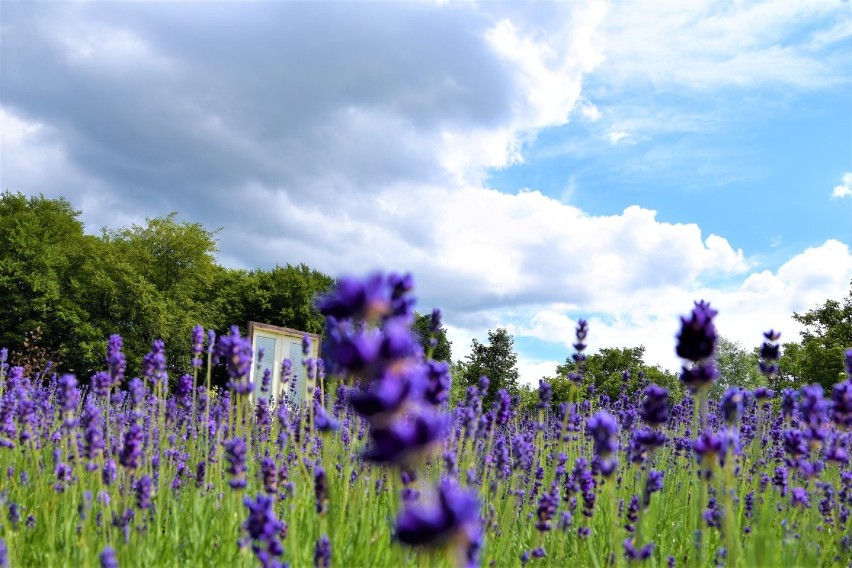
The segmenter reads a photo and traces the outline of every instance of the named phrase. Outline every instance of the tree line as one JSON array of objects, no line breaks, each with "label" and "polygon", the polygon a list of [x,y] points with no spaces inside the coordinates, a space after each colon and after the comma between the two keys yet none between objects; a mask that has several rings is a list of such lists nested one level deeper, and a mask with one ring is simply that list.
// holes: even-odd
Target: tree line
[{"label": "tree line", "polygon": [[[217,263],[217,231],[210,231],[200,224],[179,220],[176,213],[113,230],[103,229],[99,235],[86,234],[78,211],[64,198],[53,199],[8,192],[0,193],[0,304],[0,347],[9,348],[12,363],[28,366],[30,371],[40,372],[48,361],[63,372],[76,373],[83,381],[103,367],[107,338],[112,334],[122,335],[129,373],[135,373],[154,339],[165,340],[167,360],[175,375],[190,368],[191,329],[198,324],[221,335],[237,324],[245,334],[247,321],[257,321],[322,334],[325,320],[315,307],[316,298],[332,289],[335,278],[302,264],[250,270],[227,268]],[[432,357],[451,361],[451,346],[442,327]],[[425,346],[428,342],[429,315],[417,314],[415,324]]]},{"label": "tree line", "polygon": [[[83,381],[103,366],[107,338],[116,332],[123,337],[129,370],[138,369],[154,338],[165,340],[167,360],[178,373],[189,368],[191,329],[196,323],[220,333],[253,320],[321,334],[325,323],[315,307],[316,298],[332,289],[335,279],[303,264],[251,270],[225,268],[216,262],[217,235],[200,224],[179,220],[176,214],[146,220],[145,224],[86,234],[78,211],[64,198],[53,199],[7,192],[0,194],[0,329],[0,347],[10,348],[12,362],[39,371],[49,359],[64,372],[75,372]],[[852,282],[849,294],[842,302],[831,300],[794,318],[806,327],[798,341],[784,342],[779,372],[767,386],[777,389],[794,388],[816,382],[828,389],[843,376],[843,353],[852,346]],[[483,374],[491,379],[484,405],[489,409],[498,389],[504,388],[526,405],[537,403],[535,387],[520,384],[513,338],[503,327],[489,332],[486,344],[473,339],[469,356],[452,363],[452,401],[463,400],[467,387],[476,385]],[[588,356],[583,391],[617,397],[623,385],[632,395],[644,380],[668,387],[676,399],[684,393],[676,374],[644,361],[644,347],[604,348]],[[760,386],[766,379],[757,372],[757,352],[722,338],[716,353],[721,377],[712,395],[719,396],[728,385]],[[569,387],[570,357],[546,379],[552,386],[554,405],[564,399]],[[452,362],[451,345],[442,327],[432,358]],[[415,327],[428,345],[429,315],[416,315]]]}]

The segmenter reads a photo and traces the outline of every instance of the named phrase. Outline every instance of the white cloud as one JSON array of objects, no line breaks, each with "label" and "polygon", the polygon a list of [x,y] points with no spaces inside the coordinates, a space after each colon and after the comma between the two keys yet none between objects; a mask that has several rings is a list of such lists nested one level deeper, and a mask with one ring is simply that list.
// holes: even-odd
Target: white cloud
[{"label": "white cloud", "polygon": [[615,145],[621,142],[629,137],[628,133],[621,131],[616,130],[609,133],[606,137],[610,144]]},{"label": "white cloud", "polygon": [[841,183],[833,188],[832,195],[833,198],[841,198],[846,197],[852,195],[852,172],[846,172],[843,176]]},{"label": "white cloud", "polygon": [[[841,2],[776,0],[768,2],[731,4],[710,1],[692,2],[663,1],[651,3],[617,3],[599,31],[605,39],[606,62],[600,72],[610,74],[612,81],[638,80],[648,82],[659,88],[676,85],[697,89],[714,89],[719,87],[772,84],[811,88],[839,81],[849,81],[841,74],[831,74],[828,69],[844,64],[845,58],[839,53],[824,54],[821,50],[827,47],[833,48],[848,35],[850,12]],[[800,30],[803,22],[833,22],[835,33],[826,33],[821,26],[809,42],[790,41]]]},{"label": "white cloud", "polygon": [[[375,268],[413,271],[424,310],[442,307],[457,357],[463,357],[471,339],[504,324],[519,338],[560,343],[568,355],[577,318],[590,314],[592,347],[646,345],[648,360],[670,366],[678,315],[689,310],[693,300],[705,297],[720,308],[720,330],[749,346],[766,326],[787,329],[790,312],[842,294],[850,275],[849,247],[833,240],[801,253],[776,271],[755,272],[754,261],[722,235],[706,234],[696,224],[659,221],[654,210],[634,205],[614,215],[594,215],[533,190],[507,194],[484,186],[486,172],[523,161],[525,144],[577,114],[600,131],[599,145],[633,143],[649,128],[702,129],[715,124],[704,117],[653,111],[612,119],[611,108],[582,92],[589,73],[598,70],[617,88],[631,81],[696,89],[763,83],[803,86],[832,83],[833,61],[816,53],[845,37],[841,28],[812,38],[814,45],[781,47],[791,22],[833,17],[835,7],[787,2],[708,8],[680,2],[659,10],[655,4],[525,4],[336,6],[259,3],[234,9],[224,4],[186,16],[191,8],[109,4],[95,8],[45,8],[4,28],[4,84],[4,105],[1,110],[3,187],[32,193],[67,194],[92,229],[175,211],[221,231],[222,261],[232,266],[253,267],[303,261],[329,274],[362,273]],[[525,382],[552,373],[555,360],[522,350],[520,364]],[[48,25],[29,25],[54,9]],[[29,10],[16,4],[3,15]],[[577,184],[569,173],[567,195]]]}]

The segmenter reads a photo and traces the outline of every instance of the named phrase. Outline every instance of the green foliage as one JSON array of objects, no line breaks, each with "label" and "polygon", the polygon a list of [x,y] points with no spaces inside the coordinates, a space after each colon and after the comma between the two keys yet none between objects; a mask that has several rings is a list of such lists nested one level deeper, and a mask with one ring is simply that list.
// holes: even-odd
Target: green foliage
[{"label": "green foliage", "polygon": [[477,385],[481,376],[487,376],[490,381],[489,391],[483,400],[483,408],[490,409],[499,389],[505,389],[513,396],[518,394],[518,381],[517,356],[514,350],[514,342],[512,337],[505,328],[499,328],[495,331],[488,330],[488,344],[483,344],[473,339],[470,353],[464,362],[457,362],[456,366],[457,374],[453,374],[454,382],[459,382],[463,392],[467,387]]},{"label": "green foliage", "polygon": [[64,371],[75,373],[84,381],[103,366],[107,337],[115,332],[122,336],[128,361],[128,377],[138,373],[142,358],[156,338],[165,340],[171,374],[175,377],[189,368],[190,332],[196,323],[223,334],[233,323],[245,330],[246,321],[254,320],[316,333],[322,332],[324,321],[314,305],[317,296],[331,289],[333,278],[302,265],[250,271],[228,269],[216,264],[216,235],[197,223],[179,221],[175,212],[163,218],[147,219],[144,224],[102,232],[100,236],[84,235],[78,212],[63,198],[30,197],[6,192],[0,198],[0,300],[6,308],[0,316],[0,346],[8,346],[13,353],[23,350],[26,337],[40,327],[40,345]]},{"label": "green foliage", "polygon": [[[669,389],[674,401],[680,400],[684,394],[684,389],[676,374],[667,371],[658,366],[651,366],[644,362],[645,346],[619,348],[603,348],[597,353],[588,355],[583,383],[584,395],[588,397],[588,385],[594,385],[596,394],[605,394],[613,399],[620,395],[624,372],[629,371],[628,392],[631,396],[640,388],[639,372],[643,373],[647,381]],[[567,375],[573,368],[573,361],[568,357],[565,364],[557,366],[556,373],[559,381],[568,381]],[[557,398],[557,392],[568,392],[568,386],[566,382],[558,391],[554,388],[554,404],[566,400]]]},{"label": "green foliage", "polygon": [[431,359],[437,361],[452,362],[451,342],[447,339],[446,328],[442,325],[437,332],[435,338],[437,342],[433,350],[430,344],[431,336],[430,328],[431,326],[431,314],[422,314],[415,312],[415,320],[412,327],[414,331],[420,339],[425,354],[431,350]]},{"label": "green foliage", "polygon": [[845,351],[852,347],[852,283],[850,283],[850,292],[842,302],[828,300],[823,304],[803,314],[795,313],[792,318],[805,326],[799,343],[787,343],[783,345],[782,357],[779,363],[780,371],[774,386],[778,388],[798,388],[807,384],[818,383],[828,391],[846,376],[843,368]]},{"label": "green foliage", "polygon": [[725,392],[732,386],[738,386],[752,391],[759,386],[768,386],[765,378],[758,370],[759,357],[756,351],[748,351],[741,343],[730,340],[724,337],[720,337],[716,345],[715,356],[716,365],[719,375],[717,380],[709,390],[709,399],[720,400]]},{"label": "green foliage", "polygon": [[71,354],[63,346],[64,340],[76,338],[75,329],[86,327],[87,315],[73,299],[70,292],[81,266],[85,263],[93,239],[84,236],[82,223],[77,219],[80,214],[64,199],[51,200],[41,196],[28,198],[21,194],[6,192],[0,195],[0,302],[4,308],[0,314],[0,344],[15,350],[22,349],[26,335],[40,327],[43,341],[52,347],[51,351],[60,359]]}]

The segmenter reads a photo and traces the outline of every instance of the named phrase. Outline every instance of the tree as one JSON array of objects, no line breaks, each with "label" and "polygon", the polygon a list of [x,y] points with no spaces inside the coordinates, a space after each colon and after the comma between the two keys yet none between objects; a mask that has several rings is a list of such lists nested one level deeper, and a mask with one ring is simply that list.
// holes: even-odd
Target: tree
[{"label": "tree", "polygon": [[458,376],[454,375],[454,379],[461,379],[461,388],[477,385],[481,376],[487,376],[490,382],[489,389],[483,400],[483,408],[487,409],[491,407],[499,389],[506,389],[510,395],[518,395],[518,381],[517,356],[514,350],[514,342],[512,337],[505,328],[499,328],[495,331],[488,330],[488,345],[480,343],[474,338],[472,341],[471,352],[463,363],[457,363],[456,367]]},{"label": "tree", "polygon": [[[684,395],[684,389],[676,374],[667,371],[658,366],[652,366],[644,363],[645,346],[619,348],[603,348],[587,357],[583,382],[584,396],[588,396],[588,385],[594,385],[596,394],[605,394],[612,399],[620,395],[625,371],[631,373],[627,385],[627,393],[632,396],[636,394],[640,387],[639,372],[644,373],[644,379],[651,383],[668,388],[673,399],[678,400]],[[568,381],[568,373],[574,368],[572,359],[567,357],[565,364],[556,366],[557,379]],[[554,395],[554,403],[563,402]]]},{"label": "tree", "polygon": [[[428,353],[431,347],[430,343],[431,337],[431,314],[420,314],[415,311],[415,319],[412,328],[419,339],[424,350],[424,353]],[[452,362],[451,343],[447,338],[445,326],[441,325],[436,334],[435,338],[437,342],[431,354],[431,358],[436,361]]]},{"label": "tree", "polygon": [[852,347],[852,282],[850,282],[850,292],[843,301],[827,300],[823,305],[812,309],[803,314],[794,313],[793,318],[806,327],[800,334],[802,340],[798,343],[784,343],[777,386],[797,388],[805,384],[818,383],[828,390],[844,378],[844,361],[845,351]]},{"label": "tree", "polygon": [[73,209],[70,203],[64,199],[48,199],[41,195],[28,198],[20,193],[3,192],[0,196],[0,302],[4,306],[0,318],[0,344],[15,352],[23,350],[26,337],[40,328],[40,340],[55,359],[62,359],[70,354],[62,345],[75,328],[85,324],[88,315],[74,301],[68,289],[86,258],[93,238],[83,234],[83,225],[78,219],[80,212]]},{"label": "tree", "polygon": [[216,264],[216,234],[197,223],[179,221],[176,214],[146,220],[145,224],[101,232],[101,236],[85,235],[77,212],[65,198],[28,197],[7,192],[0,195],[0,300],[5,308],[0,317],[0,344],[25,363],[50,357],[61,372],[74,372],[82,382],[103,367],[107,338],[114,333],[122,335],[129,378],[139,373],[141,359],[155,339],[164,339],[170,372],[174,378],[189,369],[191,328],[197,323],[222,335],[234,323],[244,328],[249,319],[321,333],[324,321],[315,307],[316,296],[332,288],[333,278],[302,265],[250,271],[228,269]]},{"label": "tree", "polygon": [[758,369],[759,360],[757,352],[753,351],[749,352],[741,343],[730,340],[724,337],[719,337],[715,351],[715,360],[718,373],[718,378],[709,391],[709,399],[720,400],[725,392],[732,386],[738,386],[752,391],[759,386],[768,386],[767,381]]}]

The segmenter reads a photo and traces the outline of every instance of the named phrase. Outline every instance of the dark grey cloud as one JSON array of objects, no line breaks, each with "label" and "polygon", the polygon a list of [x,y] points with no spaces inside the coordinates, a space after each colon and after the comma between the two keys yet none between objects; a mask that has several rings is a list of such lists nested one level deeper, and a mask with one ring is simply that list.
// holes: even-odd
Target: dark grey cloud
[{"label": "dark grey cloud", "polygon": [[[481,36],[491,21],[475,8],[396,4],[256,3],[241,5],[215,3],[201,7],[181,4],[4,4],[2,104],[28,120],[49,124],[66,150],[71,165],[98,181],[130,210],[151,213],[175,210],[215,223],[269,224],[278,218],[264,206],[229,209],[228,202],[248,184],[260,184],[301,204],[327,205],[373,194],[379,189],[401,182],[446,182],[433,148],[444,129],[491,128],[510,119],[515,86],[510,73]],[[25,180],[3,180],[28,192]]]}]

